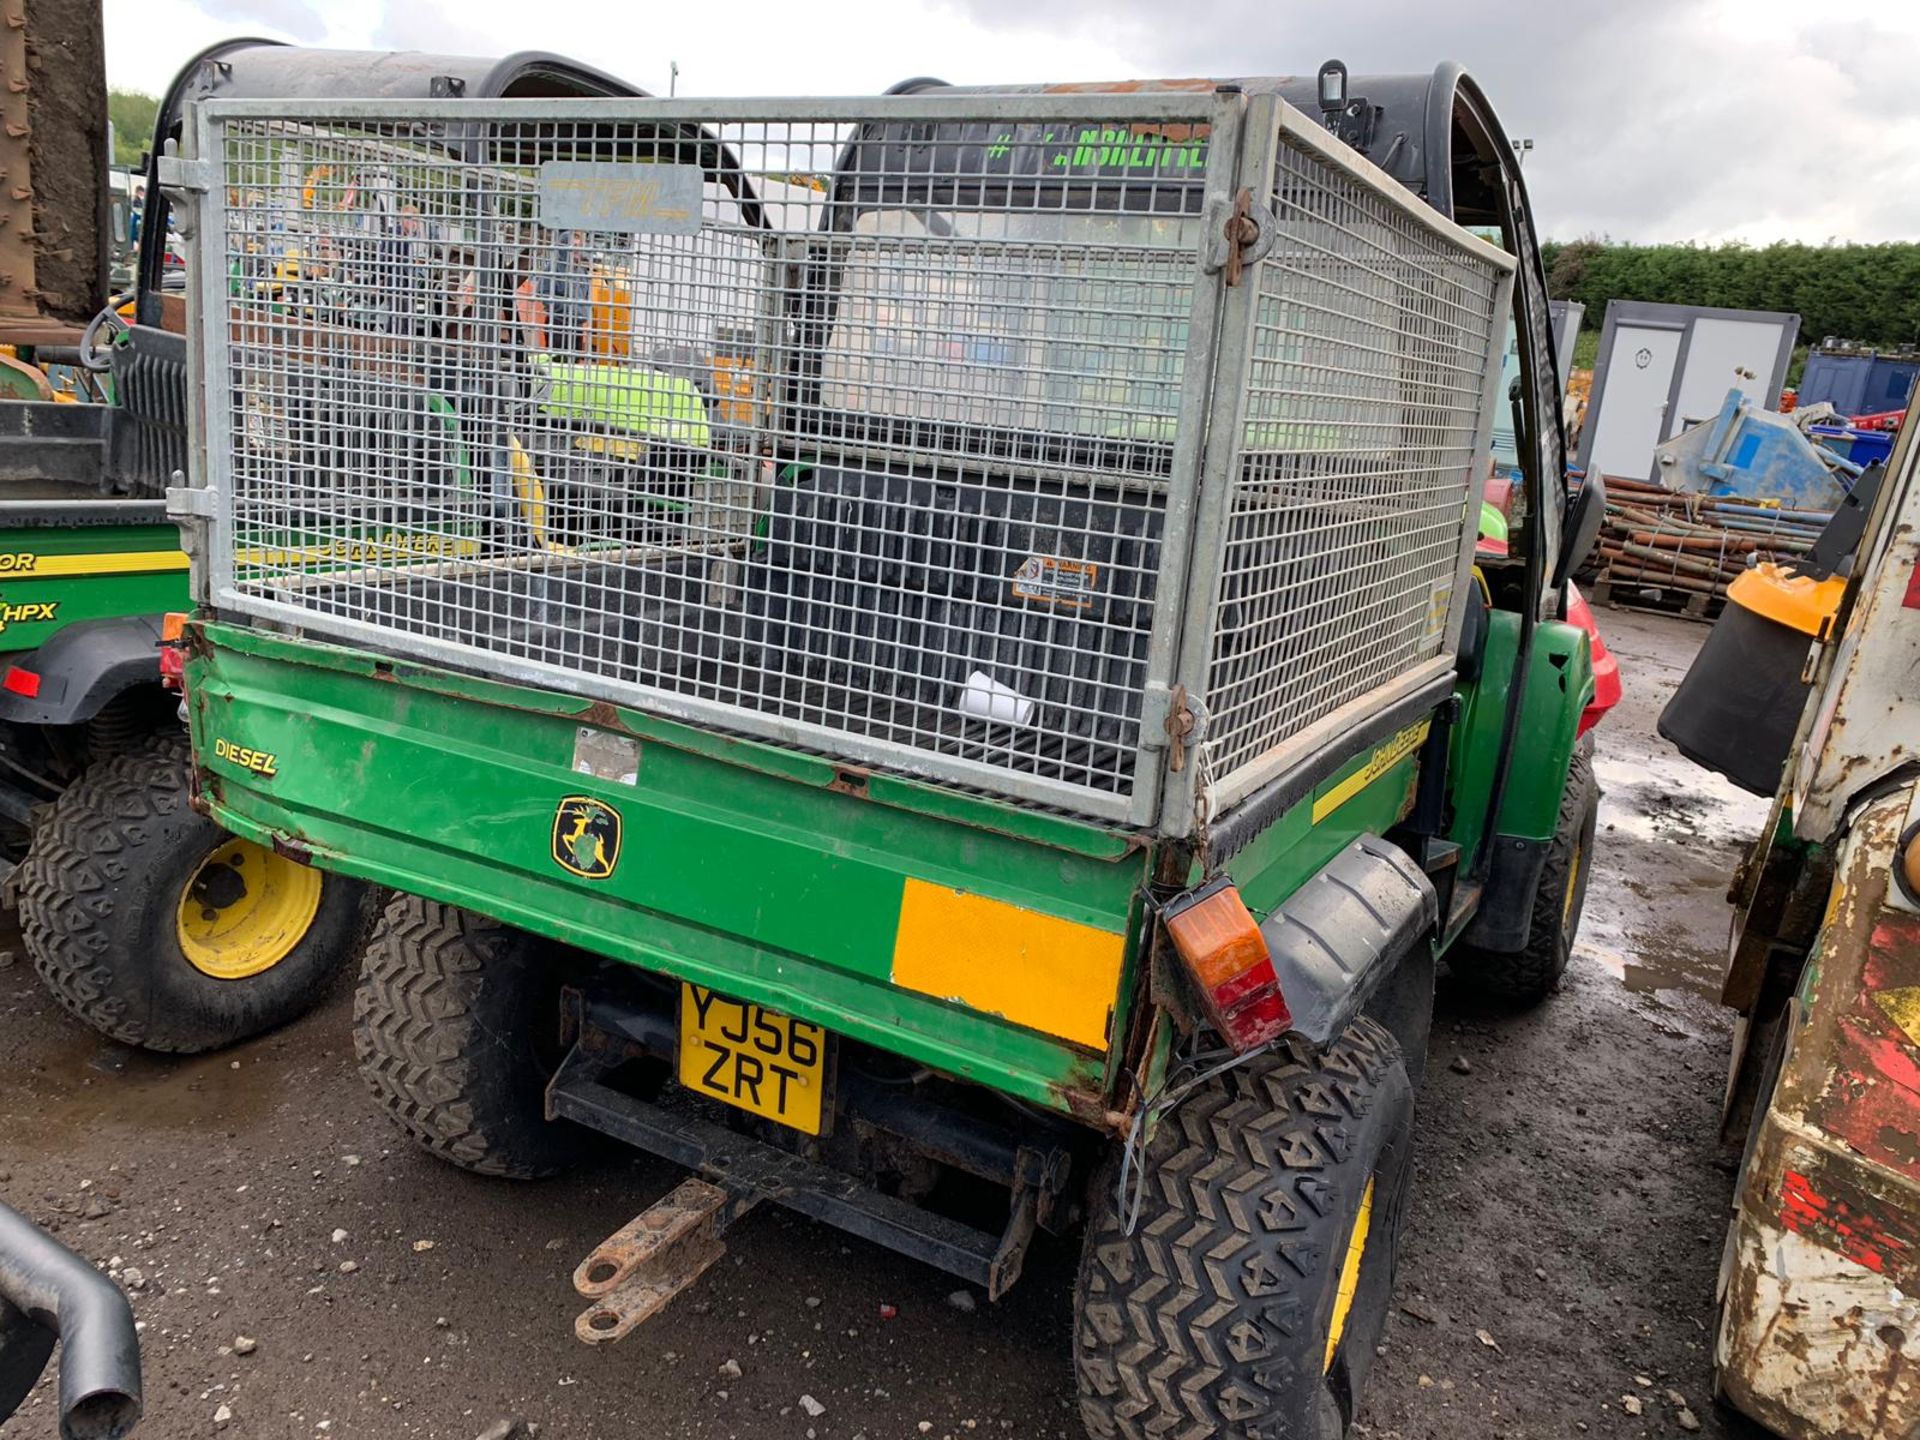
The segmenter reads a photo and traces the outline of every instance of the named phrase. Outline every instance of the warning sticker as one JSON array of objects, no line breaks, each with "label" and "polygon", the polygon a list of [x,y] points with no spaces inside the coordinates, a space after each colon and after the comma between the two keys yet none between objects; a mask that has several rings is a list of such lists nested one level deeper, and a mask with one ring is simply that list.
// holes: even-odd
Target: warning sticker
[{"label": "warning sticker", "polygon": [[1090,608],[1098,584],[1099,566],[1095,563],[1034,555],[1023,561],[1010,578],[1011,593],[1017,598],[1076,608]]}]

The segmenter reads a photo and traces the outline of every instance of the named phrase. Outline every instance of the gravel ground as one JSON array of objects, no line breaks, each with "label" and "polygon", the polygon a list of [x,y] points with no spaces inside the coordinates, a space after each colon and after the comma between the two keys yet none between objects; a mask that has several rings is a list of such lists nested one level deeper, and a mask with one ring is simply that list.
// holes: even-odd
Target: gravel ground
[{"label": "gravel ground", "polygon": [[[353,1074],[345,993],[299,1024],[228,1054],[170,1063],[102,1042],[63,1017],[22,962],[0,970],[0,1194],[112,1269],[132,1293],[147,1348],[147,1440],[210,1436],[470,1439],[510,1415],[566,1440],[696,1437],[1076,1436],[1068,1367],[1070,1246],[1042,1245],[1011,1297],[993,1307],[932,1271],[765,1206],[729,1234],[729,1256],[658,1321],[622,1345],[591,1351],[572,1340],[571,1266],[599,1240],[675,1183],[672,1169],[644,1158],[611,1157],[578,1176],[530,1188],[454,1174],[398,1143]],[[1678,620],[1605,610],[1601,623],[1625,670],[1629,698],[1600,731],[1599,773],[1606,795],[1583,935],[1563,991],[1533,1015],[1501,1014],[1444,994],[1419,1119],[1417,1171],[1396,1306],[1359,1428],[1372,1437],[1748,1434],[1708,1398],[1712,1288],[1732,1177],[1714,1139],[1729,1025],[1714,1000],[1726,928],[1725,877],[1765,807],[1681,762],[1653,733],[1653,721],[1705,630]],[[0,1437],[39,1440],[57,1432],[45,1386]]]}]

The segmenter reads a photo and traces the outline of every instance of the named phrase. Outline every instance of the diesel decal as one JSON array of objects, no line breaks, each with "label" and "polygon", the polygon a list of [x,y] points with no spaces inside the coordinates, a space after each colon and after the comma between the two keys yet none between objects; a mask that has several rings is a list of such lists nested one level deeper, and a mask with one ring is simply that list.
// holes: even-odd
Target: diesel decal
[{"label": "diesel decal", "polygon": [[217,758],[227,761],[264,777],[271,777],[277,775],[277,755],[271,752],[238,746],[223,738],[215,738],[214,751]]},{"label": "diesel decal", "polygon": [[60,601],[22,603],[0,602],[0,632],[5,631],[10,625],[51,621],[56,618]]},{"label": "diesel decal", "polygon": [[588,879],[604,879],[612,874],[619,860],[622,826],[621,818],[613,807],[592,797],[573,795],[561,798],[556,809],[551,836],[551,854],[555,862],[570,873]]}]

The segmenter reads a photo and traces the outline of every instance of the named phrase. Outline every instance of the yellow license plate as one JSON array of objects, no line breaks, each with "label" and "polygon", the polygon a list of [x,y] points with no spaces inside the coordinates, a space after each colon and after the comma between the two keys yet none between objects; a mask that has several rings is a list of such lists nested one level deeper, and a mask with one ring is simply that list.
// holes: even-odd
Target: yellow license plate
[{"label": "yellow license plate", "polygon": [[821,1027],[774,1012],[755,1004],[734,1000],[698,986],[683,984],[679,1026],[678,1074],[681,1084],[694,1091],[812,1135],[821,1133],[826,1071],[826,1033]]}]

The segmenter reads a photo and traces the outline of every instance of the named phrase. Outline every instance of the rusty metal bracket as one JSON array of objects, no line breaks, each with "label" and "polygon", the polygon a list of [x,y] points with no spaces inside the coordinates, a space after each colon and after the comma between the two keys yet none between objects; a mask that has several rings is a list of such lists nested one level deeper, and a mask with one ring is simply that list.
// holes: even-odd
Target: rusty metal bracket
[{"label": "rusty metal bracket", "polygon": [[723,1230],[753,1207],[759,1196],[732,1191],[691,1177],[601,1243],[577,1266],[572,1280],[577,1293],[593,1303],[575,1319],[575,1335],[583,1342],[596,1345],[616,1342],[662,1309],[724,1255]]},{"label": "rusty metal bracket", "polygon": [[1203,737],[1205,714],[1203,706],[1191,699],[1183,685],[1175,685],[1168,694],[1163,727],[1170,753],[1168,769],[1177,774],[1185,768],[1187,748]]},{"label": "rusty metal bracket", "polygon": [[1240,286],[1246,268],[1264,258],[1271,250],[1277,237],[1278,221],[1270,208],[1255,200],[1249,187],[1240,187],[1230,209],[1217,205],[1210,208],[1207,218],[1207,251],[1204,263],[1207,273],[1225,272],[1225,284],[1231,288]]}]

